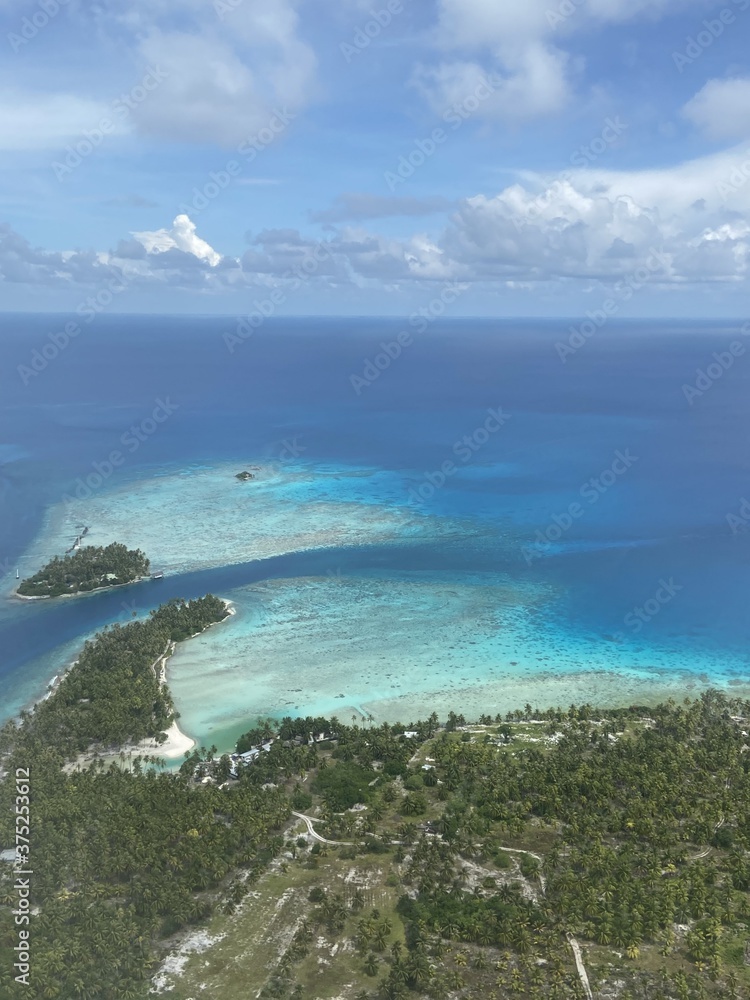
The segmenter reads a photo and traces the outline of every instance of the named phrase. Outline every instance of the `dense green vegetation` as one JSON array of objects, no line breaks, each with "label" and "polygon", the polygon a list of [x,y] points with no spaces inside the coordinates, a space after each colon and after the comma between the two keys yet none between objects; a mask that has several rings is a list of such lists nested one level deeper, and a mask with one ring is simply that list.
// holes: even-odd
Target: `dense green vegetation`
[{"label": "dense green vegetation", "polygon": [[37,573],[21,582],[17,591],[21,596],[54,597],[92,591],[96,589],[130,583],[148,575],[150,562],[141,550],[129,550],[121,543],[113,543],[105,547],[86,546],[61,558],[56,557]]},{"label": "dense green vegetation", "polygon": [[264,791],[249,782],[232,791],[196,786],[188,776],[156,772],[151,758],[137,757],[127,767],[96,760],[85,770],[65,764],[92,741],[103,745],[156,734],[172,719],[171,699],[152,666],[171,643],[226,617],[225,603],[210,595],[198,601],[169,603],[143,621],[107,630],[90,643],[53,696],[24,715],[19,727],[10,722],[0,733],[4,779],[0,784],[0,846],[14,844],[15,768],[30,770],[32,902],[39,910],[32,925],[32,973],[29,987],[16,986],[12,979],[12,946],[17,942],[10,909],[15,902],[8,865],[0,874],[0,996],[26,995],[53,1000],[125,1000],[146,995],[157,942],[184,925],[197,922],[210,913],[217,893],[229,874],[241,868],[252,881],[282,844],[272,835],[289,813],[284,792]]},{"label": "dense green vegetation", "polygon": [[[58,1000],[145,1000],[166,942],[178,929],[223,921],[215,946],[195,959],[195,979],[171,980],[173,1000],[197,996],[202,983],[226,1000],[255,996],[293,1000],[301,997],[394,1000],[426,998],[585,998],[573,951],[580,948],[594,996],[623,1000],[733,1000],[750,994],[750,970],[744,964],[750,921],[750,704],[709,691],[696,702],[598,712],[587,706],[541,712],[527,709],[470,726],[453,713],[443,728],[435,717],[406,726],[344,725],[339,719],[258,720],[239,743],[248,747],[274,737],[273,747],[229,781],[230,759],[204,747],[188,755],[178,774],[158,772],[149,758],[71,765],[80,750],[155,735],[174,717],[169,692],[159,679],[158,662],[174,643],[225,617],[224,603],[210,596],[200,601],[169,603],[143,621],[107,630],[92,641],[51,698],[0,731],[0,765],[11,776],[20,766],[31,770],[33,954],[30,995]],[[0,996],[12,995],[13,895],[10,868],[0,871]],[[8,776],[0,784],[0,848],[13,844],[15,786]],[[317,818],[323,843],[291,818],[292,808]],[[265,911],[259,891],[269,879],[283,879]],[[275,915],[296,897],[287,927],[274,925]],[[281,942],[276,959],[267,942]]]},{"label": "dense green vegetation", "polygon": [[[699,1000],[750,996],[750,970],[744,964],[750,921],[750,765],[747,734],[750,704],[710,692],[694,703],[596,712],[589,706],[543,712],[527,709],[468,728],[459,715],[437,732],[435,720],[411,726],[420,736],[405,741],[401,727],[347,727],[331,719],[339,737],[334,747],[306,749],[314,780],[292,786],[297,765],[279,749],[275,771],[264,761],[266,780],[276,780],[308,800],[305,812],[320,816],[320,833],[340,848],[314,843],[307,852],[290,840],[286,857],[298,865],[311,905],[306,922],[266,978],[260,995],[278,998],[351,996],[355,1000],[394,1000],[423,997],[586,997],[574,960],[573,944],[582,949],[594,996],[632,1000]],[[373,854],[384,877],[378,899],[392,893],[396,908],[383,915],[368,889],[341,890]],[[362,812],[340,811],[354,777],[368,808]],[[283,720],[284,735],[311,730],[301,721]],[[321,872],[310,890],[305,868]],[[329,960],[334,951],[341,954],[339,973]],[[333,851],[341,859],[321,861]]]},{"label": "dense green vegetation", "polygon": [[210,595],[192,602],[173,601],[152,612],[148,619],[106,629],[85,645],[76,664],[64,677],[52,698],[38,704],[32,715],[22,715],[23,726],[17,733],[11,723],[0,731],[0,753],[12,745],[32,755],[44,750],[65,760],[95,744],[108,747],[159,735],[175,718],[168,686],[161,683],[156,661],[168,653],[170,643],[180,641],[227,617],[226,605],[219,598]]},{"label": "dense green vegetation", "polygon": [[371,797],[371,790],[368,785],[373,779],[372,770],[352,762],[342,762],[337,767],[320,769],[311,789],[323,798],[327,806],[335,812],[342,812],[359,803],[367,803]]}]

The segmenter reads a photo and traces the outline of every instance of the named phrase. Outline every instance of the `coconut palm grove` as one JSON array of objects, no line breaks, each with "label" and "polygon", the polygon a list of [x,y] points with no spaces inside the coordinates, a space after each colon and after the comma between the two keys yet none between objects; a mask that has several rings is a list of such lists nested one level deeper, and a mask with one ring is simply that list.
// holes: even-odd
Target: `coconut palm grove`
[{"label": "coconut palm grove", "polygon": [[[53,694],[0,731],[2,762],[0,845],[13,844],[19,774],[31,786],[30,845],[12,858],[32,866],[33,958],[24,986],[30,995],[51,1000],[145,1000],[154,988],[186,1000],[208,980],[212,996],[278,998],[329,997],[344,987],[359,1000],[466,997],[607,997],[694,1000],[747,996],[750,910],[750,703],[711,690],[686,702],[602,711],[586,705],[517,711],[468,721],[458,712],[400,724],[318,717],[250,720],[238,754],[218,756],[215,746],[188,752],[178,770],[165,770],[156,754],[133,753],[133,745],[147,735],[157,740],[175,716],[169,692],[154,667],[166,650],[227,616],[224,602],[210,595],[192,602],[171,601],[144,620],[107,629],[90,641]],[[19,910],[11,864],[0,865],[1,995],[20,996],[13,963]]]}]

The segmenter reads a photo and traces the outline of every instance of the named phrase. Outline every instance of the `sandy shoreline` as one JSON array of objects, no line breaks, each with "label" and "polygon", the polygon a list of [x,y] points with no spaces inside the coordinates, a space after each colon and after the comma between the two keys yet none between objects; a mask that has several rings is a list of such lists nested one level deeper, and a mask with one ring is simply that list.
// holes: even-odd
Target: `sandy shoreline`
[{"label": "sandy shoreline", "polygon": [[[181,758],[197,746],[197,741],[183,732],[175,719],[164,732],[167,738],[163,743],[154,738],[145,739],[141,741],[110,748],[104,753],[90,750],[79,755],[72,767],[81,766],[92,761],[98,757],[115,760],[123,754],[130,756],[156,756],[172,761]],[[159,684],[167,685],[167,665],[178,644],[171,641],[167,648],[152,665],[152,671],[157,672]],[[54,676],[50,682],[46,693],[33,704],[45,701],[55,692],[64,678],[77,661],[73,661],[62,671]],[[237,613],[233,602],[222,598],[229,618]],[[223,622],[212,622],[201,632],[196,632],[190,639]]]},{"label": "sandy shoreline", "polygon": [[[183,732],[175,720],[165,732],[167,739],[164,743],[158,743],[155,739],[142,741],[133,747],[133,751],[142,754],[151,755],[155,754],[168,760],[174,760],[183,756],[197,746],[197,741]],[[176,649],[177,643],[170,643],[170,647],[154,665],[160,664],[159,671],[159,683],[167,685],[167,665]],[[224,600],[225,606],[229,616],[236,615],[236,609],[232,601]],[[190,638],[194,638],[222,622],[214,622],[201,632],[194,633]]]},{"label": "sandy shoreline", "polygon": [[132,586],[139,583],[152,580],[150,576],[148,577],[140,577],[127,583],[109,585],[97,588],[90,591],[76,591],[75,593],[55,595],[23,595],[14,590],[7,596],[12,600],[32,601],[59,600],[79,598],[105,591],[114,590],[124,587]]},{"label": "sandy shoreline", "polygon": [[137,744],[123,748],[124,752],[139,755],[156,755],[171,760],[183,757],[186,752],[190,752],[196,745],[196,741],[182,732],[176,721],[165,731],[167,738],[166,742],[160,743],[154,739],[144,740]]}]

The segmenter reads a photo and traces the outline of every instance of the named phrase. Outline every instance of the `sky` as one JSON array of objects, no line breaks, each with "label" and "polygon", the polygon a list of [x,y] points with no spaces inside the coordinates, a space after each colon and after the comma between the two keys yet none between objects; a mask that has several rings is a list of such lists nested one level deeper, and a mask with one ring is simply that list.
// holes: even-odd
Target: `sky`
[{"label": "sky", "polygon": [[0,311],[70,311],[90,301],[116,311],[248,315],[399,315],[437,304],[456,315],[504,316],[745,317],[750,249],[750,0],[127,0],[0,0]]}]

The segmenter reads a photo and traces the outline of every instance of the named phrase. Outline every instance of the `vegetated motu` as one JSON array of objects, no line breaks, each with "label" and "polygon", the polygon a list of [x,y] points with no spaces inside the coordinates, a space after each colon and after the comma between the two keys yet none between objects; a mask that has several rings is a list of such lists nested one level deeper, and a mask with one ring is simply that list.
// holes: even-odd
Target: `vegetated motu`
[{"label": "vegetated motu", "polygon": [[[156,735],[174,718],[168,688],[160,683],[155,661],[175,642],[195,634],[227,616],[226,603],[209,594],[200,600],[169,602],[143,620],[107,629],[90,641],[52,696],[0,729],[0,845],[20,844],[19,857],[34,868],[30,923],[19,925],[13,914],[13,867],[0,863],[0,997],[30,996],[55,1000],[120,1000],[147,997],[156,954],[155,943],[188,923],[197,923],[211,913],[213,896],[229,872],[243,865],[246,872],[262,872],[273,854],[273,831],[287,819],[290,807],[282,791],[267,792],[247,784],[230,794],[148,767],[156,759],[145,755],[107,765],[101,758],[77,771],[68,766],[82,747]],[[36,951],[27,980],[15,982],[19,929],[29,929]],[[15,810],[17,795],[33,799],[30,822]]]},{"label": "vegetated motu", "polygon": [[[241,933],[245,969],[232,962],[229,990],[221,960],[198,972],[213,994],[235,1000],[244,971],[264,970],[255,996],[284,999],[331,995],[330,984],[344,980],[370,1000],[525,996],[530,1000],[584,998],[567,936],[574,935],[582,947],[594,995],[633,1000],[728,1000],[750,995],[750,971],[742,963],[750,912],[750,762],[746,736],[750,703],[708,691],[696,702],[606,711],[585,706],[508,714],[459,733],[461,715],[402,726],[347,726],[337,719],[284,719],[274,726],[261,720],[246,739],[275,735],[274,744],[231,785],[197,784],[191,759],[174,775],[145,770],[148,759],[75,771],[64,764],[92,739],[157,732],[173,714],[153,663],[170,642],[188,636],[227,614],[222,602],[212,596],[196,602],[172,602],[142,622],[107,630],[90,643],[53,696],[0,731],[0,844],[14,843],[17,768],[31,775],[33,834],[30,861],[34,959],[29,994],[53,1000],[147,998],[165,939],[185,925],[201,923],[219,905],[228,916],[242,901],[248,923],[224,924],[228,939]],[[247,927],[256,930],[254,886],[270,859],[283,851],[284,885],[298,884],[314,906],[272,967],[266,952],[248,949]],[[17,937],[10,906],[13,872],[0,870],[0,996],[11,995],[13,950]],[[292,807],[319,814],[328,843],[302,849],[287,821]],[[345,888],[353,860],[377,879],[376,894]],[[355,797],[369,808],[353,814],[344,808]],[[215,748],[200,752],[209,771]]]},{"label": "vegetated motu", "polygon": [[17,592],[21,596],[54,597],[91,591],[101,588],[131,583],[149,574],[150,562],[141,549],[131,550],[121,543],[113,543],[105,547],[87,546],[61,558],[56,557],[37,573],[21,582]]}]

